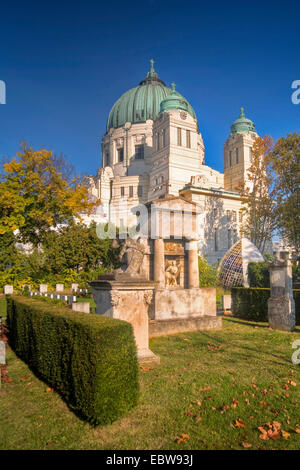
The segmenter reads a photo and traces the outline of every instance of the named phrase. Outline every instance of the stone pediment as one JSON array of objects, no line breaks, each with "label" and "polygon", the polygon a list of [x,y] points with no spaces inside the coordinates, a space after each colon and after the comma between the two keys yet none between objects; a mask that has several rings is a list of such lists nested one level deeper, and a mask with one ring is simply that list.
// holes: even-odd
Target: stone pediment
[{"label": "stone pediment", "polygon": [[159,210],[180,211],[185,211],[195,213],[197,212],[198,207],[196,203],[188,201],[184,198],[180,196],[175,196],[166,194],[165,197],[156,199],[151,201],[152,202],[147,203],[147,206],[150,206]]}]

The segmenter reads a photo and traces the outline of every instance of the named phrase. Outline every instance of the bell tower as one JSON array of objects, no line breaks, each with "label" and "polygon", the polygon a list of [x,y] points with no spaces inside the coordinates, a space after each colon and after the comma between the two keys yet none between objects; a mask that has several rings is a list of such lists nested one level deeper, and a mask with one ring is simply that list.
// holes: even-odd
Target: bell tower
[{"label": "bell tower", "polygon": [[153,124],[153,148],[149,186],[148,200],[156,199],[167,194],[171,194],[177,196],[180,189],[190,181],[191,176],[198,174],[204,162],[204,146],[201,134],[199,133],[197,121],[190,113],[187,101],[180,95],[176,92],[174,83],[172,83],[172,92],[160,103],[160,113]]},{"label": "bell tower", "polygon": [[256,131],[255,124],[250,120],[245,117],[244,108],[241,108],[240,117],[232,124],[230,135],[224,145],[224,188],[230,190],[236,190],[241,182],[247,182],[248,177],[247,173],[252,161],[252,157],[251,153],[254,140],[258,135]]}]

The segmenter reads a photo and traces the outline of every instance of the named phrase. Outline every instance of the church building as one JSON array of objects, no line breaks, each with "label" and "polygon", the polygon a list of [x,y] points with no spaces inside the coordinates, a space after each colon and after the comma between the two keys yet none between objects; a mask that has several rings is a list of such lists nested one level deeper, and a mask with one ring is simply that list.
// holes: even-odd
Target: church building
[{"label": "church building", "polygon": [[202,216],[202,224],[197,228],[199,254],[207,259],[210,264],[220,260],[228,250],[240,237],[240,228],[242,220],[241,201],[237,188],[240,182],[247,181],[247,171],[251,163],[251,149],[257,134],[254,123],[245,117],[243,107],[238,119],[231,125],[230,134],[224,145],[224,173],[215,170],[205,164],[205,147],[194,110],[188,101],[175,88],[174,82],[170,88],[157,76],[151,59],[150,70],[138,86],[127,91],[114,104],[109,114],[105,133],[102,139],[102,165],[95,176],[89,177],[91,194],[101,201],[103,219],[109,220],[111,211],[118,216],[114,222],[119,226],[129,226],[136,223],[136,216],[121,213],[120,207],[125,206],[130,209],[142,204],[172,196],[182,198],[197,205],[198,211]]}]

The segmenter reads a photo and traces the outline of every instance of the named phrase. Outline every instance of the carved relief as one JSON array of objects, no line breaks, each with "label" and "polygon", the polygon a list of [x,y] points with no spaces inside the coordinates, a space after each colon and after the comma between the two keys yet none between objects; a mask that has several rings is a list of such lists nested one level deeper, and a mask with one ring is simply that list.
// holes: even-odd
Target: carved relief
[{"label": "carved relief", "polygon": [[166,286],[174,287],[178,286],[178,279],[180,272],[180,260],[179,262],[175,260],[166,260],[167,264],[167,266],[165,270],[165,278]]},{"label": "carved relief", "polygon": [[150,305],[153,297],[153,292],[149,290],[144,293],[144,301],[146,305]]},{"label": "carved relief", "polygon": [[170,242],[165,242],[165,253],[169,252],[171,254],[184,254],[184,248],[180,243]]},{"label": "carved relief", "polygon": [[118,306],[118,305],[120,301],[120,295],[118,291],[112,291],[111,294],[111,302],[113,306]]}]

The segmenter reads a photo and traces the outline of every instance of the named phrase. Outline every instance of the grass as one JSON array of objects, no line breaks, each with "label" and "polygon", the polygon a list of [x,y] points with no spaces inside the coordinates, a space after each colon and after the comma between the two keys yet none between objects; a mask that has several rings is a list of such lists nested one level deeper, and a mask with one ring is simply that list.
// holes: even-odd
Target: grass
[{"label": "grass", "polygon": [[[300,328],[291,333],[270,330],[266,324],[249,322],[226,316],[223,320],[223,329],[219,330],[179,334],[150,340],[150,349],[162,359],[160,365],[140,367],[141,394],[138,406],[122,419],[104,427],[92,427],[74,415],[56,392],[47,391],[47,385],[38,379],[28,367],[7,347],[7,374],[12,383],[2,383],[0,406],[0,449],[163,449],[167,450],[206,449],[244,449],[245,444],[251,449],[300,449],[300,435],[295,430],[300,427],[300,366],[291,363],[292,342],[300,337]],[[289,434],[284,437],[280,434],[278,439],[261,440],[258,426],[279,421],[283,430]],[[180,442],[181,433],[186,435]]]}]

